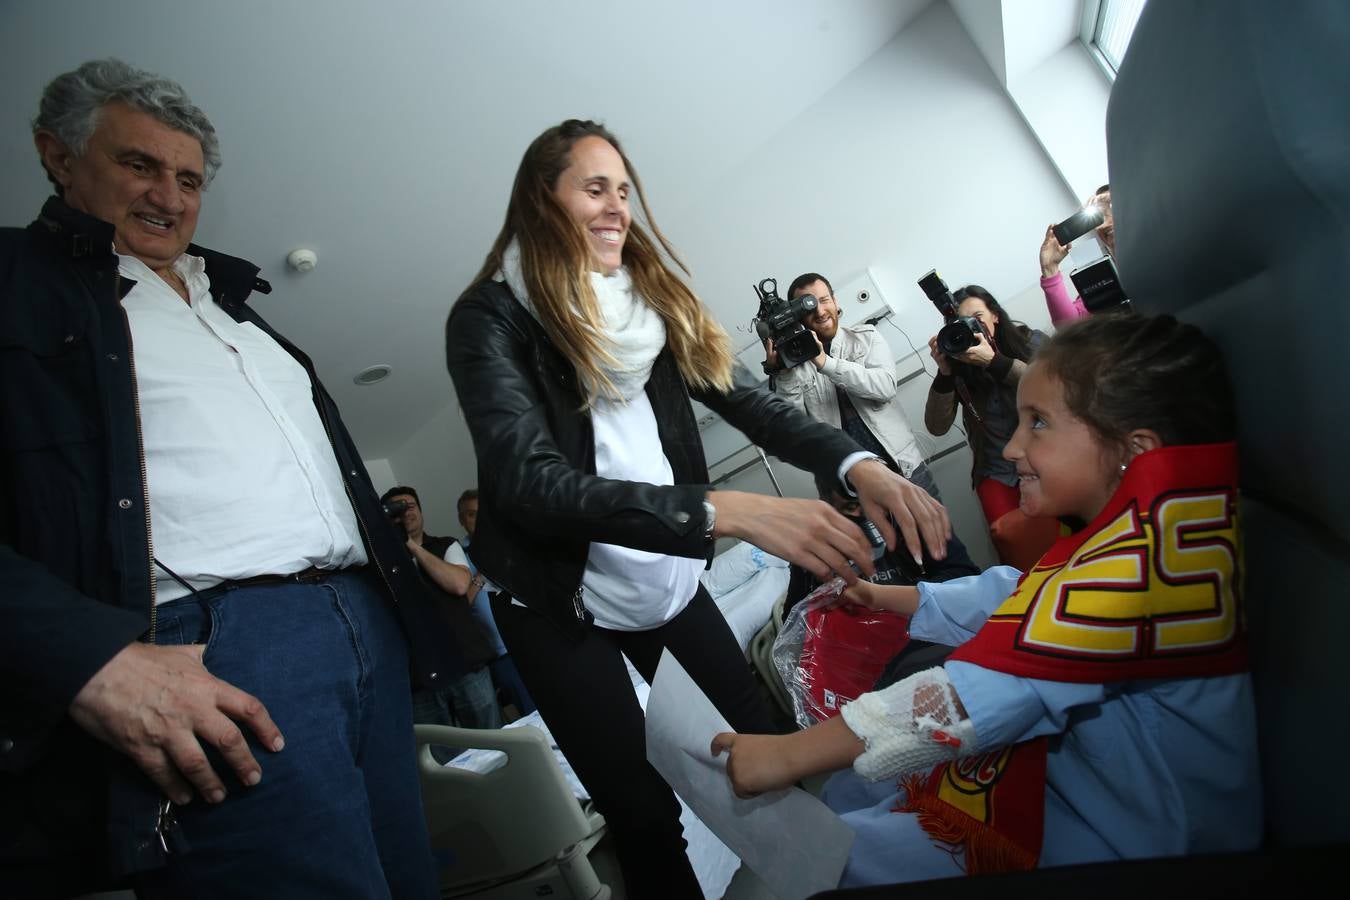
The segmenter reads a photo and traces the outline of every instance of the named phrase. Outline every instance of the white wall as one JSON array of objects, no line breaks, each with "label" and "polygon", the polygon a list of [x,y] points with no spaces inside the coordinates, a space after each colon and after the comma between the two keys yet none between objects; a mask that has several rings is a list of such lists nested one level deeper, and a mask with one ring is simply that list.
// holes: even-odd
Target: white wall
[{"label": "white wall", "polygon": [[465,429],[452,427],[452,423],[463,420],[447,374],[445,384],[446,402],[439,412],[417,431],[389,460],[403,484],[414,487],[418,492],[423,510],[426,531],[431,534],[457,536],[460,532],[455,503],[464,490],[476,487],[476,459]]},{"label": "white wall", "polygon": [[388,459],[376,459],[372,460],[362,460],[372,480],[375,490],[381,494],[386,490],[400,484]]},{"label": "white wall", "polygon": [[[1074,40],[1041,63],[1010,81],[1009,91],[1055,164],[1080,201],[1091,195],[1099,185],[1108,181],[1106,160],[1105,114],[1110,93],[1110,81],[1080,41]],[[1060,221],[1073,211],[1070,207],[1055,219]]]}]

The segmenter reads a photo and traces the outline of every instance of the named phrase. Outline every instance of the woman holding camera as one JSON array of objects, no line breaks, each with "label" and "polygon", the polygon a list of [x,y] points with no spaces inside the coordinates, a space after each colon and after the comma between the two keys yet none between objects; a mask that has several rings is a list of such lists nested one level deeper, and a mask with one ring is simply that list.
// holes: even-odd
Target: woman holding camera
[{"label": "woman holding camera", "polygon": [[[711,490],[690,397],[697,398],[771,452],[800,467],[844,480],[893,546],[893,517],[911,554],[927,544],[940,559],[951,531],[944,510],[926,494],[859,452],[852,440],[761,389],[734,361],[727,334],[674,270],[674,252],[653,223],[636,175],[612,134],[594,122],[569,120],[542,133],[527,149],[516,174],[504,225],[473,285],[457,300],[447,323],[447,361],[477,453],[480,497],[474,553],[480,571],[502,588],[492,604],[499,630],[552,733],[609,824],[630,897],[698,897],[701,892],[684,852],[675,795],[646,760],[644,717],[623,664],[622,652],[649,682],[667,648],[737,730],[756,730],[771,724],[736,640],[698,578],[719,536],[739,537],[825,577],[835,572],[855,582],[849,559],[870,575],[872,554],[858,528],[824,503]],[[644,221],[633,219],[631,200],[638,199]]]},{"label": "woman holding camera", "polygon": [[1057,522],[1027,517],[1019,508],[1018,474],[1014,464],[1003,458],[1003,449],[1018,425],[1016,402],[1017,386],[1029,360],[1046,335],[1012,320],[987,290],[972,284],[953,292],[959,316],[976,319],[981,327],[975,344],[952,359],[939,350],[936,335],[929,340],[930,351],[940,371],[929,390],[925,411],[925,425],[933,435],[944,435],[954,422],[958,401],[962,408],[964,429],[973,455],[972,480],[1001,563],[1027,571],[1058,537]]}]

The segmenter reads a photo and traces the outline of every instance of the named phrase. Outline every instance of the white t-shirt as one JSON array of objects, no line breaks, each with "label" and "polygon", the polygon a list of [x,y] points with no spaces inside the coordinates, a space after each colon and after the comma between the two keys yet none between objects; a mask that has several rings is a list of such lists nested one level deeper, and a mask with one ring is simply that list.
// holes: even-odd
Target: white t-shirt
[{"label": "white t-shirt", "polygon": [[[583,601],[600,627],[624,631],[647,630],[664,624],[683,611],[695,593],[704,559],[679,557],[602,543],[592,543],[583,577]],[[645,391],[640,391],[627,403],[599,399],[592,406],[592,421],[594,430],[596,473],[599,477],[667,486],[674,484],[672,467],[663,452],[653,408]]]}]

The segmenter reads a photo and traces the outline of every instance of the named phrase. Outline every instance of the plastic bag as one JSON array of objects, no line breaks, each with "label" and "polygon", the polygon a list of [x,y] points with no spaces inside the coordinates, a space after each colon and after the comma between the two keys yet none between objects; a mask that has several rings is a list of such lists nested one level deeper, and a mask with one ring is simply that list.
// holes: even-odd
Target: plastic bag
[{"label": "plastic bag", "polygon": [[835,716],[845,704],[870,690],[888,662],[908,644],[908,617],[886,611],[877,611],[850,604],[836,605],[845,583],[836,577],[792,606],[774,643],[771,657],[792,701],[794,716],[803,729]]}]

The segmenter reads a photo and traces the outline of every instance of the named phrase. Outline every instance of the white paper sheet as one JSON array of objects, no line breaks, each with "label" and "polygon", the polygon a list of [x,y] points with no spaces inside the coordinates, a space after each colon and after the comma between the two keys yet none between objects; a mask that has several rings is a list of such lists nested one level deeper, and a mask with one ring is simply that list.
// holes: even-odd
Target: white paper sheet
[{"label": "white paper sheet", "polygon": [[726,774],[726,756],[713,757],[709,746],[716,733],[733,730],[668,650],[661,659],[647,704],[646,733],[649,761],[715,835],[763,880],[779,900],[797,900],[836,887],[854,838],[853,831],[816,798],[796,787],[746,800],[736,797]]}]

